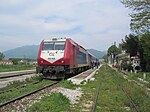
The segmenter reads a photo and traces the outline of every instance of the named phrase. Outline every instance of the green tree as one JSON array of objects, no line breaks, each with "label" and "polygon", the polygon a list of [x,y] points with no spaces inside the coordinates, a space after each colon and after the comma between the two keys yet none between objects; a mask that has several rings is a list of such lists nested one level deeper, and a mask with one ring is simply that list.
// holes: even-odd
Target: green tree
[{"label": "green tree", "polygon": [[129,36],[125,36],[125,40],[122,40],[122,45],[121,43],[122,49],[126,51],[126,53],[129,53],[131,57],[132,56],[138,55],[137,54],[139,51],[140,46],[139,45],[139,40],[138,36],[137,36],[130,34]]},{"label": "green tree", "polygon": [[122,44],[119,45],[123,48],[121,49],[125,50],[128,54],[129,52],[130,56],[134,56],[138,54],[139,54],[140,59],[141,61],[140,65],[141,65],[143,71],[150,71],[150,49],[149,51],[150,47],[150,32],[147,32],[141,35],[136,36],[131,34],[130,35],[125,37],[125,40],[122,40]]},{"label": "green tree", "polygon": [[127,7],[133,10],[133,11],[130,15],[131,19],[131,23],[130,24],[131,30],[138,32],[143,32],[149,30],[150,30],[150,0],[124,0],[120,1],[126,6],[124,7]]},{"label": "green tree", "polygon": [[16,64],[14,65],[18,64],[18,61],[22,60],[18,58],[9,58],[9,60],[10,60],[14,63],[12,64]]},{"label": "green tree", "polygon": [[116,55],[122,52],[121,51],[120,49],[115,46],[117,45],[113,45],[109,47],[107,53],[108,56],[113,55],[111,54]]},{"label": "green tree", "polygon": [[142,63],[143,65],[142,64],[143,68],[147,71],[150,71],[150,32],[147,32],[143,34],[140,39],[141,50],[143,50],[142,54],[143,52],[143,54],[141,58]]},{"label": "green tree", "polygon": [[5,56],[4,55],[1,51],[0,53],[0,60],[3,60]]}]

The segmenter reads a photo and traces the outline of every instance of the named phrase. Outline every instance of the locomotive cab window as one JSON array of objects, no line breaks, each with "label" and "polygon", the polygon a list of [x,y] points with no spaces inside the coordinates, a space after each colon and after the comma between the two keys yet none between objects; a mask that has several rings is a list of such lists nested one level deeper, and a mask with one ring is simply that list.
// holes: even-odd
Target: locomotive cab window
[{"label": "locomotive cab window", "polygon": [[54,48],[54,43],[46,42],[45,42],[42,47],[42,50],[53,50]]},{"label": "locomotive cab window", "polygon": [[42,45],[42,50],[64,50],[65,44],[65,42],[44,42],[43,47]]},{"label": "locomotive cab window", "polygon": [[56,42],[55,45],[55,50],[64,50],[65,44],[65,42]]}]

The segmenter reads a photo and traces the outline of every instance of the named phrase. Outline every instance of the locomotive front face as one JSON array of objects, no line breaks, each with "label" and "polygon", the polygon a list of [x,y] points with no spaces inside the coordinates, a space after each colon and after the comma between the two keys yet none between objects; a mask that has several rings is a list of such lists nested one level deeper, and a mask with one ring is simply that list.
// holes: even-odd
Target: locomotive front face
[{"label": "locomotive front face", "polygon": [[[44,40],[41,44],[38,57],[38,62],[37,73],[42,73],[46,78],[55,79],[59,77],[60,78],[64,77],[64,73],[63,75],[62,73],[65,71],[64,65],[65,65],[64,53],[65,49],[65,45],[66,39],[54,39],[50,40]],[[57,74],[60,73],[61,73],[61,74]]]},{"label": "locomotive front face", "polygon": [[[41,58],[47,61],[48,63],[49,61],[48,65],[57,65],[57,64],[59,65],[64,63],[64,60],[59,60],[62,59],[64,56],[65,42],[66,41],[50,41],[46,40],[43,42],[42,49],[40,57]],[[45,64],[44,62],[43,64]],[[42,65],[42,62],[41,63]]]}]

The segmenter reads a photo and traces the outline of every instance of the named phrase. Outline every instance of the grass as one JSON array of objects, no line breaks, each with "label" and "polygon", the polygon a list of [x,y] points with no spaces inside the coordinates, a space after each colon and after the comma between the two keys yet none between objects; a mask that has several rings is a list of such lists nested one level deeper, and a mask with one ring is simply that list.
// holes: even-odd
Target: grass
[{"label": "grass", "polygon": [[11,82],[5,87],[1,88],[0,87],[0,91],[3,91],[11,89],[16,89],[21,86],[33,83],[37,81],[40,81],[41,80],[41,76],[34,76],[30,78],[27,78],[23,81],[18,81],[20,80]]},{"label": "grass", "polygon": [[35,65],[27,65],[23,64],[20,64],[16,65],[0,65],[0,72],[2,72],[15,71],[24,70],[35,69]]},{"label": "grass", "polygon": [[66,80],[63,80],[60,85],[65,88],[71,89],[75,89],[80,86],[74,84],[70,81]]},{"label": "grass", "polygon": [[[20,96],[28,93],[38,89],[45,86],[46,85],[51,83],[54,82],[49,80],[45,80],[41,82],[40,83],[28,86],[27,86],[23,88],[14,89],[13,91],[8,92],[0,94],[0,103],[2,103],[9,100]],[[17,84],[15,83],[9,86],[15,87],[14,86],[18,85],[18,82]]]},{"label": "grass", "polygon": [[126,102],[127,104],[127,99],[124,95],[122,91],[120,91],[120,89],[113,79],[113,78],[110,73],[113,73],[111,72],[108,73],[107,70],[109,68],[103,67],[102,67],[95,76],[96,80],[92,82],[90,82],[86,85],[82,87],[85,94],[84,95],[82,100],[84,101],[83,106],[82,104],[81,109],[83,108],[91,110],[91,107],[88,108],[84,106],[86,102],[85,103],[86,99],[87,99],[92,102],[93,102],[96,94],[96,92],[100,84],[100,91],[99,98],[97,102],[97,112],[113,111],[120,112],[124,111],[124,109],[119,107],[125,107]]},{"label": "grass", "polygon": [[28,112],[64,112],[69,111],[69,107],[70,103],[68,98],[67,98],[63,95],[60,93],[53,93],[53,94],[49,96],[45,96],[44,99],[43,97],[41,101],[34,104],[26,111]]},{"label": "grass", "polygon": [[70,104],[67,98],[60,93],[55,93],[49,96],[45,96],[42,100],[43,101],[34,104],[27,110],[30,112],[34,111],[39,112],[43,112],[47,111],[54,112],[80,112],[85,111],[90,112],[92,111],[92,107],[98,87],[100,86],[100,92],[99,97],[97,103],[96,112],[130,112],[134,111],[134,107],[133,106],[125,94],[121,89],[119,85],[119,84],[123,85],[124,89],[126,90],[128,95],[131,96],[135,104],[139,111],[140,112],[150,112],[150,96],[144,91],[146,90],[142,88],[136,84],[132,82],[129,82],[123,78],[121,73],[117,72],[106,65],[103,65],[97,72],[94,77],[95,77],[95,81],[88,81],[87,84],[78,86],[73,84],[69,81],[64,80],[61,84],[61,86],[66,88],[73,89],[80,87],[84,93],[80,99],[77,104],[72,105],[68,105]]},{"label": "grass", "polygon": [[[143,74],[145,73],[141,72],[138,72],[140,73],[128,73],[128,77],[129,79],[139,81],[138,78],[139,78],[143,79]],[[141,81],[139,82],[145,85],[146,87],[150,88],[150,77],[150,73],[148,72],[144,74],[146,74],[146,80],[145,78],[144,80],[149,82],[149,83],[144,83]]]},{"label": "grass", "polygon": [[[96,80],[88,82],[86,85],[82,85],[81,87],[84,93],[81,98],[71,111],[77,112],[84,111],[91,111],[92,109],[92,105],[95,98],[96,92],[100,84],[100,91],[99,98],[97,102],[97,112],[108,112],[112,111],[117,112],[130,112],[134,111],[134,108],[127,97],[121,89],[118,84],[122,84],[127,92],[133,99],[137,107],[140,112],[149,112],[150,110],[150,106],[149,101],[150,103],[150,98],[146,93],[143,88],[140,87],[135,84],[136,83],[129,82],[123,78],[121,74],[120,73],[113,70],[109,67],[105,65],[100,68],[100,70],[96,71],[99,73],[94,76],[96,79]],[[118,82],[114,79],[117,78]]]},{"label": "grass", "polygon": [[[147,102],[150,102],[150,96],[146,94],[145,90],[133,82],[129,82],[122,77],[120,73],[115,71],[108,67],[107,68],[107,73],[112,76],[114,76],[111,78],[113,78],[112,80],[114,83],[118,83],[119,85],[119,83],[123,85],[128,94],[129,95],[131,96],[139,111],[145,112],[149,112],[150,110],[150,104]],[[131,105],[132,104],[128,101],[130,100],[122,100],[123,103],[124,101],[124,105],[129,107],[130,106],[131,109],[132,110],[134,110],[132,105],[131,107],[130,105]],[[118,78],[117,79],[118,82],[114,82],[115,81],[117,80],[113,80],[114,78]],[[120,98],[123,98],[123,96],[121,97],[120,95]]]}]

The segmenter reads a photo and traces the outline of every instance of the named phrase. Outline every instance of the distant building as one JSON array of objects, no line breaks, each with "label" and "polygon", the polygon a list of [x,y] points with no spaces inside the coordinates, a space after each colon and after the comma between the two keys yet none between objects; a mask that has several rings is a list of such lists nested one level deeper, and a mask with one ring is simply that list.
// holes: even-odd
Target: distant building
[{"label": "distant building", "polygon": [[13,65],[13,62],[10,60],[0,60],[0,65]]},{"label": "distant building", "polygon": [[130,57],[130,54],[124,53],[116,55],[115,60],[114,66],[115,65],[123,66],[121,65],[124,64],[130,65],[129,64],[132,66],[132,70],[135,71],[141,71],[140,61],[141,62],[139,55],[137,55]]},{"label": "distant building", "polygon": [[123,54],[124,53],[116,55],[115,60],[116,63],[120,65],[121,65],[122,61],[123,63],[123,57],[125,60],[125,58],[129,60],[126,60],[127,64],[131,63],[130,62],[130,55],[126,53],[125,55],[125,53]]},{"label": "distant building", "polygon": [[37,65],[37,61],[31,61],[27,64],[33,65]]},{"label": "distant building", "polygon": [[26,60],[22,60],[18,61],[18,64],[27,64],[29,62]]},{"label": "distant building", "polygon": [[36,65],[37,63],[37,61],[31,60],[24,60],[26,59],[18,61],[18,64],[25,64]]}]

